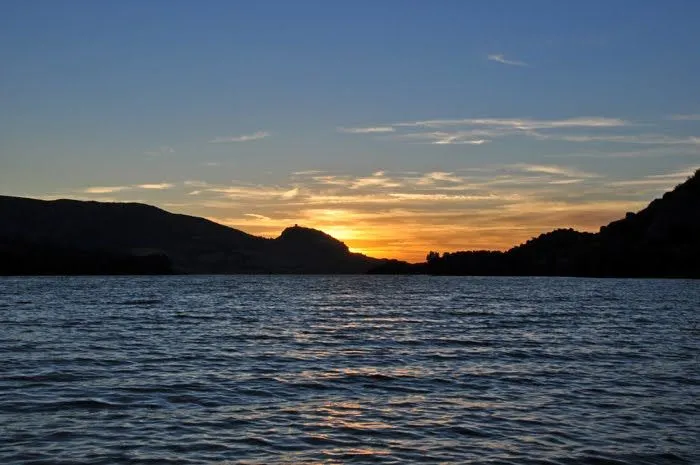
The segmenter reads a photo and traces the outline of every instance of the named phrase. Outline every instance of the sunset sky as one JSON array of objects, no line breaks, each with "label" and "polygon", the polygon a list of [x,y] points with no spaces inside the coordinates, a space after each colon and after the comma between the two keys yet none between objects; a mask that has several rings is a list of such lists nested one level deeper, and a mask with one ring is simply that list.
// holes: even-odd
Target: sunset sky
[{"label": "sunset sky", "polygon": [[687,178],[700,164],[700,3],[696,0],[514,1],[378,1],[247,1],[7,0],[0,3],[0,194],[52,199],[61,198],[144,202],[175,212],[203,216],[250,233],[274,237],[292,223],[318,228],[346,242],[353,250],[375,256],[421,261],[429,250],[504,249],[559,226],[595,231],[602,225],[640,207]]}]

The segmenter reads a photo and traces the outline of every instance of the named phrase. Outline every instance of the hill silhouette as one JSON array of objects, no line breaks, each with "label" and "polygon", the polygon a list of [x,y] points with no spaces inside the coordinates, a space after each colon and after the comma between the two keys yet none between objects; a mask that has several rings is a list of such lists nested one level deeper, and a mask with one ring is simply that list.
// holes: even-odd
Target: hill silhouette
[{"label": "hill silhouette", "polygon": [[634,277],[679,277],[700,278],[700,169],[686,181],[636,213],[627,213],[625,217],[600,228],[598,233],[580,232],[570,229],[559,229],[543,234],[505,252],[496,251],[430,252],[425,263],[411,264],[396,260],[377,259],[351,252],[344,243],[320,231],[296,225],[285,229],[276,239],[261,238],[202,218],[172,213],[146,204],[63,200],[48,201],[0,195],[0,274],[155,274],[178,273],[360,273],[479,275],[540,275]]},{"label": "hill silhouette", "polygon": [[614,277],[669,277],[700,278],[700,169],[689,179],[636,213],[627,213],[625,217],[600,228],[598,233],[579,232],[572,229],[559,229],[543,234],[505,252],[495,251],[469,251],[446,253],[429,252],[426,263],[409,265],[386,262],[375,269],[371,273],[425,273],[443,275],[536,275],[559,276]]},{"label": "hill silhouette", "polygon": [[296,226],[285,229],[276,240],[259,237],[201,218],[170,213],[153,206],[135,203],[109,203],[89,201],[63,200],[48,201],[0,195],[0,274],[98,274],[181,273],[363,273],[380,264],[381,260],[350,252],[345,244],[317,230]]}]

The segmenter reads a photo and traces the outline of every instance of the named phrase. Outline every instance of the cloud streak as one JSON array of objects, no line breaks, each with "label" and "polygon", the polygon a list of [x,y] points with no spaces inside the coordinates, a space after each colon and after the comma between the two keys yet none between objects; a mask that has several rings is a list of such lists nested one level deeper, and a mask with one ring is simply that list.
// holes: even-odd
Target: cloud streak
[{"label": "cloud streak", "polygon": [[516,60],[506,59],[503,54],[489,54],[486,58],[490,61],[492,61],[506,65],[522,67],[526,67],[531,66],[523,61]]},{"label": "cloud streak", "polygon": [[176,185],[169,183],[146,183],[144,184],[116,186],[93,186],[82,189],[80,192],[86,194],[97,194],[95,195],[109,194],[127,191],[140,190],[161,190],[172,189]]},{"label": "cloud streak", "polygon": [[[554,119],[514,118],[482,118],[436,119],[398,122],[371,128],[357,128],[353,131],[345,131],[355,134],[368,134],[374,132],[385,138],[401,141],[437,145],[465,145],[480,146],[503,138],[523,137],[541,141],[557,141],[581,144],[590,143],[625,144],[667,147],[672,146],[687,146],[700,147],[700,136],[690,134],[686,135],[642,132],[638,130],[649,126],[624,119],[601,116],[584,116],[578,117]],[[697,115],[677,115],[675,119],[693,121]]]},{"label": "cloud streak", "polygon": [[394,132],[395,128],[391,126],[379,126],[377,127],[341,127],[337,128],[337,131],[342,133],[357,134],[366,134],[389,133]]},{"label": "cloud streak", "polygon": [[485,134],[481,131],[458,131],[454,132],[440,131],[434,131],[430,132],[417,132],[394,135],[394,139],[407,141],[416,143],[420,143],[436,145],[481,145],[489,143],[492,140],[477,136]]},{"label": "cloud streak", "polygon": [[634,124],[624,119],[595,116],[596,117],[583,117],[567,118],[555,120],[547,119],[515,118],[473,118],[451,119],[438,119],[408,122],[393,123],[392,127],[421,127],[440,128],[462,126],[505,128],[520,130],[552,129],[561,128],[607,128],[629,126]]},{"label": "cloud streak", "polygon": [[[573,168],[554,165],[517,164],[511,166],[515,169],[531,173],[540,173],[550,175],[562,176],[569,178],[593,178],[600,176],[597,174],[584,171]],[[567,180],[566,182],[558,182],[560,184],[571,182]]]},{"label": "cloud streak", "polygon": [[676,115],[671,115],[667,117],[668,120],[677,121],[700,121],[700,114],[674,114]]},{"label": "cloud streak", "polygon": [[236,136],[230,136],[216,137],[213,139],[209,140],[209,143],[217,144],[228,143],[233,143],[254,141],[263,139],[271,136],[271,133],[264,131],[258,131],[254,133]]},{"label": "cloud streak", "polygon": [[626,186],[630,187],[659,186],[665,187],[671,184],[680,184],[694,174],[697,167],[694,166],[672,172],[662,174],[650,175],[640,178],[630,179],[612,182],[610,185],[620,187]]},{"label": "cloud streak", "polygon": [[[362,128],[344,128],[342,132],[354,134],[378,134],[395,140],[436,145],[468,145],[477,146],[487,144],[495,139],[514,136],[535,138],[540,140],[555,139],[576,142],[594,141],[598,139],[614,142],[623,142],[626,138],[632,142],[637,141],[634,136],[590,134],[576,135],[578,134],[564,135],[556,134],[561,129],[596,131],[634,126],[632,122],[618,118],[594,116],[557,119],[507,118],[481,118],[439,119],[399,122],[383,126]],[[669,142],[660,137],[647,139],[660,143]]]},{"label": "cloud streak", "polygon": [[583,135],[561,134],[548,134],[534,133],[533,137],[543,140],[554,140],[583,143],[592,142],[624,143],[628,144],[649,145],[700,145],[700,137],[691,136],[687,137],[677,137],[658,134],[615,135],[593,135],[587,134]]},{"label": "cloud streak", "polygon": [[84,189],[80,192],[88,194],[109,194],[123,191],[131,189],[131,186],[93,186]]},{"label": "cloud streak", "polygon": [[174,185],[170,183],[152,183],[150,184],[141,184],[134,187],[136,187],[141,189],[152,190],[163,190],[170,189],[174,187]]}]

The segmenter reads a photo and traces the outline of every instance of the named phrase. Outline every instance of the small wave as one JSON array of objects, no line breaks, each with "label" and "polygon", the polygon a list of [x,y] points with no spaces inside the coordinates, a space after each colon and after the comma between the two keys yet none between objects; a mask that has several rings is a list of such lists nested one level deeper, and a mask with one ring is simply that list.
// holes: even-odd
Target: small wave
[{"label": "small wave", "polygon": [[384,381],[389,381],[394,380],[399,378],[398,376],[394,376],[387,374],[376,372],[349,372],[343,374],[343,378],[353,380],[358,380],[365,379],[363,380]]},{"label": "small wave", "polygon": [[117,305],[129,306],[152,305],[156,305],[164,302],[160,299],[132,299],[130,300],[121,301],[113,303]]},{"label": "small wave", "polygon": [[348,446],[354,443],[353,442],[335,437],[333,437],[326,435],[311,434],[300,439],[304,442],[310,445],[317,446]]},{"label": "small wave", "polygon": [[256,446],[270,447],[274,446],[274,442],[265,438],[256,436],[252,436],[250,437],[246,437],[239,440],[244,443],[249,445]]},{"label": "small wave", "polygon": [[53,402],[49,402],[38,404],[28,405],[27,410],[32,411],[55,412],[66,410],[115,410],[124,408],[124,405],[106,401],[101,399],[76,399],[74,400],[68,400]]},{"label": "small wave", "polygon": [[312,381],[305,381],[301,382],[297,382],[287,383],[290,387],[297,388],[313,390],[328,390],[341,388],[339,386],[335,386],[329,383],[325,383]]},{"label": "small wave", "polygon": [[256,397],[276,397],[277,394],[268,390],[263,389],[249,388],[236,388],[236,394],[240,395]]},{"label": "small wave", "polygon": [[382,385],[378,385],[366,383],[363,387],[373,389],[380,388],[387,391],[402,393],[415,394],[426,394],[431,392],[431,389],[412,387],[405,385],[388,384]]},{"label": "small wave", "polygon": [[653,465],[666,464],[691,465],[695,462],[671,452],[654,454],[638,454],[606,456],[595,453],[585,454],[581,457],[569,458],[561,458],[556,461],[557,464],[566,465]]},{"label": "small wave", "polygon": [[45,372],[34,374],[13,375],[1,377],[0,380],[9,381],[16,381],[28,383],[40,383],[63,382],[84,381],[88,376],[62,372],[56,372]]},{"label": "small wave", "polygon": [[166,401],[172,404],[191,404],[203,406],[207,403],[206,402],[197,397],[190,395],[170,395],[165,397]]},{"label": "small wave", "polygon": [[490,434],[483,431],[475,428],[471,428],[464,426],[453,426],[449,428],[450,432],[457,434],[461,436],[474,437],[481,437],[485,438],[490,437]]}]

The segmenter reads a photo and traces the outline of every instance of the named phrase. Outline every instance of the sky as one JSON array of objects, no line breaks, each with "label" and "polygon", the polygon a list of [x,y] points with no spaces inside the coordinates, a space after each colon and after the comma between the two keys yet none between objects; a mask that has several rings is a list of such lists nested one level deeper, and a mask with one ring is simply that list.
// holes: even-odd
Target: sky
[{"label": "sky", "polygon": [[1,0],[0,5],[0,194],[48,199],[65,198],[149,203],[172,212],[201,216],[258,235],[274,237],[293,223],[321,229],[366,255],[423,261],[428,251],[503,250],[558,227],[591,231],[644,205],[686,179],[700,164],[700,27],[700,2],[695,0],[515,1],[421,0],[346,1],[126,0]]}]

